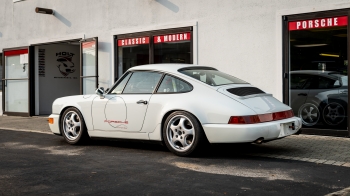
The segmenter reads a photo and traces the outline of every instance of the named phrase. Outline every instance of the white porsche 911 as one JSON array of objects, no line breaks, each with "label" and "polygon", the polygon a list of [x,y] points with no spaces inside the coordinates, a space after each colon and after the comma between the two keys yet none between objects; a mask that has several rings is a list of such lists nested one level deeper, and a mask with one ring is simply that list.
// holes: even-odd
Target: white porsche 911
[{"label": "white porsche 911", "polygon": [[213,143],[244,143],[255,142],[259,143],[284,137],[295,133],[300,129],[302,124],[300,118],[295,117],[290,107],[280,102],[272,96],[242,80],[219,71],[215,68],[181,64],[154,64],[134,67],[130,69],[114,84],[112,88],[106,91],[102,88],[96,89],[96,95],[82,95],[59,98],[54,101],[52,109],[54,113],[49,116],[50,129],[57,135],[62,135],[69,144],[76,144],[88,138],[115,138],[162,141],[170,151],[180,156],[188,156],[199,150],[202,145],[208,142]]}]

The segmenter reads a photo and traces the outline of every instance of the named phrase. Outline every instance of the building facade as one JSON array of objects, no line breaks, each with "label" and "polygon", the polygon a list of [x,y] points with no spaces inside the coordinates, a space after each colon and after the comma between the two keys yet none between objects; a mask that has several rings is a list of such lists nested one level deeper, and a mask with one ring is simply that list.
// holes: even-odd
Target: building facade
[{"label": "building facade", "polygon": [[295,114],[303,118],[304,130],[315,133],[348,136],[348,79],[348,18],[350,11],[350,2],[346,0],[337,0],[333,2],[326,0],[313,0],[309,1],[297,0],[271,1],[251,0],[247,1],[227,0],[192,0],[137,0],[133,1],[111,0],[53,0],[49,1],[31,0],[2,0],[0,10],[0,48],[2,52],[2,108],[5,115],[46,115],[51,113],[51,105],[55,98],[69,95],[93,93],[97,87],[110,87],[128,68],[139,65],[153,63],[187,63],[213,67],[242,79],[273,95],[293,108]]}]

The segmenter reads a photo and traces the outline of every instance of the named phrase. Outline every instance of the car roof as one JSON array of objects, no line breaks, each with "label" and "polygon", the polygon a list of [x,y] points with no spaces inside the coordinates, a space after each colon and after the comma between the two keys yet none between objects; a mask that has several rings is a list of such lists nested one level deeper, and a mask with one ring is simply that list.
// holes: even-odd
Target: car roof
[{"label": "car roof", "polygon": [[161,71],[173,73],[178,73],[178,70],[183,68],[198,67],[202,67],[200,68],[206,67],[204,68],[209,68],[216,69],[214,68],[205,66],[201,66],[193,64],[172,64],[168,63],[170,64],[152,64],[136,66],[129,69],[130,71],[133,70],[146,70]]},{"label": "car roof", "polygon": [[321,75],[328,75],[334,73],[340,73],[335,71],[330,71],[314,70],[298,70],[296,71],[290,71],[290,73],[295,74],[306,74]]}]

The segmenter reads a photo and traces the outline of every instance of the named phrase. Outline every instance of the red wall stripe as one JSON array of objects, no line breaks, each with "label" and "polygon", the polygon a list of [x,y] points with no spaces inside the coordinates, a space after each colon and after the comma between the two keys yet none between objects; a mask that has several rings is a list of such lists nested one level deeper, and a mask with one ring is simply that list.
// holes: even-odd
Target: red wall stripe
[{"label": "red wall stripe", "polygon": [[22,49],[18,50],[14,50],[8,51],[4,51],[4,56],[11,56],[23,54],[27,54],[28,53],[28,49]]}]

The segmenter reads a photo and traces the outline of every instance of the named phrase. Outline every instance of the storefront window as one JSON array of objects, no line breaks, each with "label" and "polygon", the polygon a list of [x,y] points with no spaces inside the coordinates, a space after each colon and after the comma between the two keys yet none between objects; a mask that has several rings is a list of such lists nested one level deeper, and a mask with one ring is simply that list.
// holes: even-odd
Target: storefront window
[{"label": "storefront window", "polygon": [[187,63],[187,64],[191,63],[191,51],[190,46],[191,48],[191,41],[190,43],[191,37],[191,33],[187,32],[188,33],[180,33],[164,35],[160,35],[154,36],[153,41],[154,39],[154,63]]},{"label": "storefront window", "polygon": [[2,55],[0,52],[0,91],[2,91],[2,80],[3,76],[2,75],[2,68],[3,70],[2,63]]},{"label": "storefront window", "polygon": [[347,47],[348,40],[347,35],[347,16],[339,16],[341,17],[319,18],[306,20],[294,21],[289,22],[289,52],[290,78],[289,82],[290,90],[290,104],[296,116],[302,119],[304,128],[333,129],[338,130],[347,129],[348,85],[348,75],[347,68],[348,64]]},{"label": "storefront window", "polygon": [[5,95],[5,112],[19,112],[24,113],[28,112],[28,51],[25,49],[21,50],[18,50],[5,52],[5,87],[4,91]]},{"label": "storefront window", "polygon": [[184,63],[189,64],[193,62],[192,49],[192,27],[184,27],[182,28],[142,32],[131,34],[117,35],[116,44],[118,47],[116,51],[116,56],[118,57],[115,71],[118,78],[130,68],[139,65],[163,63]]},{"label": "storefront window", "polygon": [[120,75],[129,69],[130,68],[139,65],[149,64],[149,37],[140,37],[136,38],[120,39],[118,41],[118,61],[119,67],[118,65]]}]

